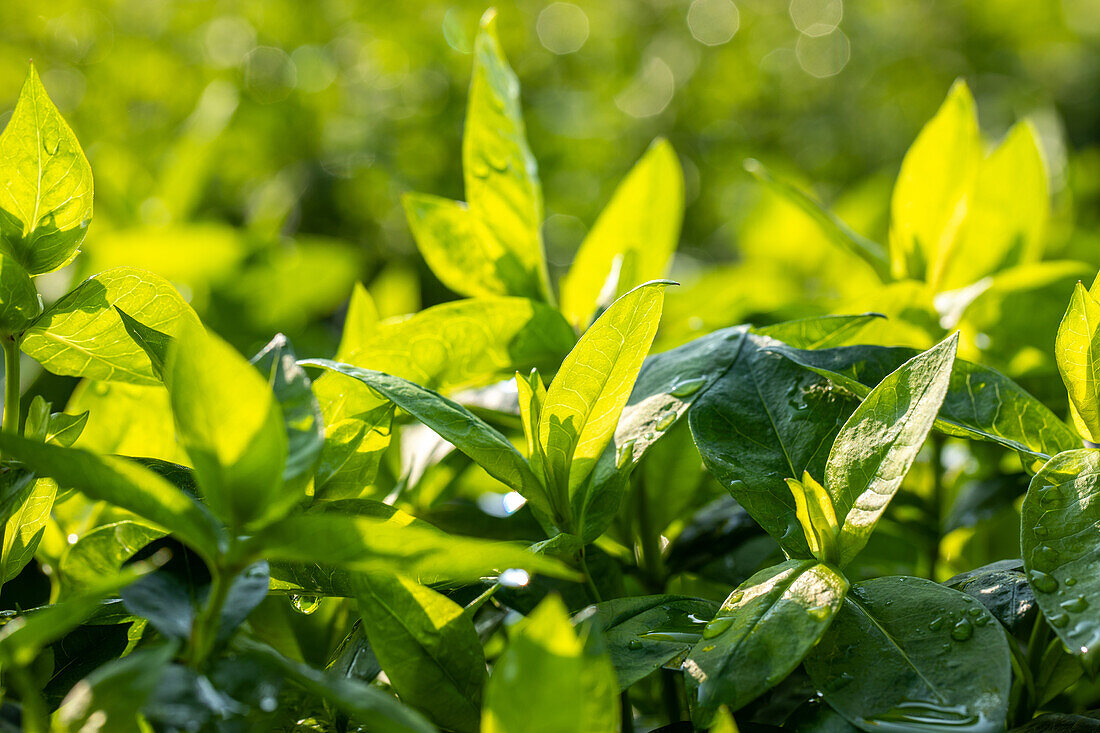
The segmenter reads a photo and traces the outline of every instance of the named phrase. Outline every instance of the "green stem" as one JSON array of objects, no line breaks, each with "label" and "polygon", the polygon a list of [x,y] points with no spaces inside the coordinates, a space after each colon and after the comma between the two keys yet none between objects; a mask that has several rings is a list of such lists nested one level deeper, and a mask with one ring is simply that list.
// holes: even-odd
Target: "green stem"
[{"label": "green stem", "polygon": [[22,723],[24,733],[47,733],[49,726],[49,717],[45,702],[39,691],[25,668],[20,666],[12,666],[7,670],[19,694],[22,708]]},{"label": "green stem", "polygon": [[5,369],[5,396],[2,428],[4,432],[17,434],[19,430],[20,414],[20,349],[19,340],[14,337],[5,337],[0,340],[3,344]]},{"label": "green stem", "polygon": [[940,555],[940,547],[943,522],[943,504],[945,500],[945,491],[943,454],[945,442],[944,436],[934,433],[932,437],[932,455],[931,459],[933,476],[933,481],[931,503],[932,525],[934,533],[929,554],[930,561],[929,576],[931,580],[936,581]]},{"label": "green stem", "polygon": [[651,594],[660,594],[664,592],[666,580],[665,571],[659,536],[653,525],[649,510],[648,498],[644,482],[639,480],[635,487],[636,507],[636,514],[638,521],[638,546],[639,560],[643,570],[647,587]]},{"label": "green stem", "polygon": [[191,665],[196,668],[200,668],[213,650],[220,624],[222,610],[225,604],[230,589],[237,573],[216,568],[212,571],[211,588],[207,601],[202,610],[193,623],[189,653]]},{"label": "green stem", "polygon": [[476,598],[464,607],[464,613],[471,617],[502,587],[499,583],[494,583]]},{"label": "green stem", "polygon": [[634,733],[633,710],[632,706],[630,702],[628,690],[623,690],[620,694],[621,720],[621,729],[622,733]]},{"label": "green stem", "polygon": [[593,603],[599,603],[603,600],[594,582],[586,561],[585,550],[583,547],[580,553],[580,565],[584,576],[586,587]]}]

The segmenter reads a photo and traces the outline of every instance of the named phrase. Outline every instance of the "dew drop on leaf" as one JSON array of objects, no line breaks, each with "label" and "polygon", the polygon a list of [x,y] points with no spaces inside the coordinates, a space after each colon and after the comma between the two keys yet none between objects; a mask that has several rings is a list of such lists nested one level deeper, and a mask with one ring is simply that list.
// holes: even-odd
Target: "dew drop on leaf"
[{"label": "dew drop on leaf", "polygon": [[1087,599],[1082,596],[1076,596],[1078,597],[1062,602],[1060,605],[1061,608],[1073,613],[1079,613],[1087,609],[1089,605]]},{"label": "dew drop on leaf", "polygon": [[1044,572],[1033,569],[1030,574],[1031,583],[1035,589],[1043,593],[1051,593],[1057,590],[1058,586],[1058,581],[1052,576]]},{"label": "dew drop on leaf", "polygon": [[677,382],[670,391],[670,395],[676,397],[686,397],[696,393],[705,384],[706,379],[702,377],[698,377]]},{"label": "dew drop on leaf", "polygon": [[942,617],[938,617],[929,622],[928,628],[932,631],[937,631],[941,629],[945,623],[945,619]]},{"label": "dew drop on leaf", "polygon": [[1069,618],[1067,614],[1062,612],[1058,612],[1048,617],[1048,620],[1052,626],[1059,628],[1063,628],[1068,624]]},{"label": "dew drop on leaf", "polygon": [[315,612],[321,606],[321,598],[313,595],[302,595],[292,594],[290,597],[291,604],[294,610],[304,615],[309,615]]},{"label": "dew drop on leaf", "polygon": [[708,639],[713,638],[723,633],[733,625],[734,620],[732,616],[719,616],[706,625],[702,635],[704,639]]},{"label": "dew drop on leaf", "polygon": [[667,430],[675,421],[677,416],[675,412],[670,411],[661,415],[656,422],[654,427],[659,431]]},{"label": "dew drop on leaf", "polygon": [[973,625],[969,620],[964,618],[956,623],[951,630],[951,637],[957,641],[965,641],[971,638],[973,634]]}]

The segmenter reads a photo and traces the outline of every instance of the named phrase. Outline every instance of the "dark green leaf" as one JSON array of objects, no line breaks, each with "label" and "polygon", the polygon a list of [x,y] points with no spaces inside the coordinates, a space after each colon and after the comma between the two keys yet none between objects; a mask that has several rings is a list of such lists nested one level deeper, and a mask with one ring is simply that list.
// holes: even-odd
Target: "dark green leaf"
[{"label": "dark green leaf", "polygon": [[814,651],[804,660],[808,673],[829,704],[862,730],[922,730],[929,726],[953,730],[988,731],[1004,730],[1011,678],[1010,656],[1004,632],[985,608],[971,597],[923,579],[907,577],[886,577],[853,584],[842,608]]},{"label": "dark green leaf", "polygon": [[694,698],[693,719],[698,725],[708,726],[720,706],[725,705],[736,711],[785,678],[801,661],[822,636],[840,607],[849,583],[828,566],[813,561],[790,560],[755,575],[733,591],[704,630],[702,637],[692,648],[683,664],[689,691]]},{"label": "dark green leaf", "polygon": [[398,695],[407,703],[424,711],[439,725],[449,730],[475,732],[479,727],[482,690],[487,676],[481,643],[472,621],[456,603],[434,591],[404,577],[377,574],[363,576],[357,584],[357,597],[364,630],[374,653]]}]

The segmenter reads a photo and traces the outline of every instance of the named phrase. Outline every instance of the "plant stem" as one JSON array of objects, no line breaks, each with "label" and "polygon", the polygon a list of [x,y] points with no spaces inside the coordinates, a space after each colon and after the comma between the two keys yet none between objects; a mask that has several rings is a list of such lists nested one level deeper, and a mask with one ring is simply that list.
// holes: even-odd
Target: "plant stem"
[{"label": "plant stem", "polygon": [[0,340],[3,345],[5,369],[5,396],[2,428],[4,432],[17,434],[19,430],[20,414],[20,349],[19,340],[15,337],[5,337]]},{"label": "plant stem", "polygon": [[599,603],[603,600],[594,582],[586,561],[585,550],[583,547],[580,553],[580,565],[584,576],[586,587],[593,603]]},{"label": "plant stem", "polygon": [[633,709],[629,699],[629,694],[628,690],[623,690],[620,694],[621,718],[621,729],[622,733],[634,733],[633,714]]},{"label": "plant stem", "polygon": [[659,594],[664,592],[665,582],[665,573],[663,559],[658,534],[653,525],[649,510],[648,497],[644,481],[639,480],[635,486],[636,508],[636,514],[638,521],[638,548],[639,560],[643,570],[647,587],[650,593]]},{"label": "plant stem", "polygon": [[932,448],[932,455],[931,459],[933,475],[933,481],[931,503],[932,523],[934,534],[929,555],[930,564],[929,571],[929,578],[936,582],[940,553],[940,546],[943,521],[943,505],[945,498],[943,453],[945,442],[944,436],[935,433],[931,436]]},{"label": "plant stem", "polygon": [[500,583],[494,583],[476,598],[464,607],[464,614],[472,617],[501,587]]},{"label": "plant stem", "polygon": [[189,654],[192,667],[200,668],[213,650],[220,624],[222,609],[227,599],[229,591],[236,576],[237,572],[227,572],[219,567],[212,570],[211,588],[207,601],[193,623]]},{"label": "plant stem", "polygon": [[661,668],[660,675],[663,701],[670,724],[675,723],[680,721],[682,716],[677,677],[678,673],[672,670]]},{"label": "plant stem", "polygon": [[20,666],[13,666],[6,669],[19,693],[22,710],[22,724],[24,733],[47,733],[49,726],[48,722],[49,718],[45,702],[26,669]]}]

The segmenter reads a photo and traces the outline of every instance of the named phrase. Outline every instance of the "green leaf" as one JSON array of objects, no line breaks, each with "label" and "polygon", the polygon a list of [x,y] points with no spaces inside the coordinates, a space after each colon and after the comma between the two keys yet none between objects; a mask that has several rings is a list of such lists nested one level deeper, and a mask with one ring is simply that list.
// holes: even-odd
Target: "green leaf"
[{"label": "green leaf", "polygon": [[1013,126],[1002,142],[979,163],[974,182],[974,191],[966,201],[966,217],[959,235],[955,252],[944,262],[939,289],[943,290],[965,286],[1012,266],[1035,262],[1041,257],[1046,226],[1051,208],[1046,166],[1044,162],[1037,131],[1032,123],[1025,121]]},{"label": "green leaf", "polygon": [[654,595],[619,598],[596,604],[590,613],[581,613],[584,619],[590,618],[605,638],[609,656],[617,674],[619,690],[625,690],[663,666],[672,663],[687,652],[701,637],[704,627],[720,607],[713,601],[670,595]]},{"label": "green leaf", "polygon": [[79,383],[73,393],[66,408],[70,412],[84,412],[88,415],[86,428],[74,445],[98,453],[153,457],[180,463],[187,463],[186,454],[177,441],[168,392],[164,386],[135,385],[119,382],[102,382],[86,380]]},{"label": "green leaf", "polygon": [[164,368],[168,358],[172,337],[165,333],[144,325],[117,306],[114,307],[117,312],[127,333],[142,349],[149,358],[153,373],[161,381],[165,380]]},{"label": "green leaf", "polygon": [[1025,570],[1039,607],[1069,651],[1080,659],[1092,675],[1100,668],[1100,580],[1094,571],[1100,556],[1100,541],[1094,527],[1100,519],[1100,509],[1093,500],[1100,483],[1100,450],[1073,450],[1055,456],[1033,477],[1021,510],[1021,547]]},{"label": "green leaf", "polygon": [[840,524],[840,564],[847,564],[860,552],[889,501],[897,490],[924,443],[947,392],[958,340],[956,333],[938,345],[908,361],[886,377],[870,392],[841,429],[831,449],[825,472],[825,485],[833,501]]},{"label": "green leaf", "polygon": [[173,345],[166,368],[170,398],[178,436],[192,462],[207,503],[215,514],[235,528],[279,519],[306,494],[300,487],[283,484],[283,473],[287,457],[287,436],[280,407],[270,386],[260,373],[230,346],[215,335],[204,332],[201,326],[188,324],[181,332]]},{"label": "green leaf", "polygon": [[666,282],[654,282],[639,286],[613,303],[584,335],[563,362],[548,390],[539,421],[539,441],[546,459],[547,484],[553,498],[555,514],[564,514],[570,498],[592,471],[597,460],[612,438],[658,327]]},{"label": "green leaf", "polygon": [[45,438],[45,442],[65,447],[71,447],[81,435],[88,421],[89,413],[85,411],[78,414],[53,413],[50,417]]},{"label": "green leaf", "polygon": [[197,316],[171,283],[155,274],[134,268],[121,267],[100,273],[84,281],[48,309],[26,333],[22,345],[23,351],[38,361],[48,370],[56,374],[152,385],[161,383],[145,350],[131,339],[116,307],[151,328],[175,336],[188,324],[198,324]]},{"label": "green leaf", "polygon": [[357,597],[364,630],[374,653],[398,695],[407,703],[427,713],[435,723],[448,730],[477,731],[479,727],[481,694],[487,676],[483,649],[472,620],[459,605],[433,590],[400,576],[369,575],[362,577],[357,585]]},{"label": "green leaf", "polygon": [[481,220],[499,243],[523,270],[524,279],[509,284],[509,294],[551,301],[552,297],[541,237],[543,210],[541,187],[537,173],[537,164],[528,146],[519,97],[519,81],[507,62],[496,33],[495,11],[488,11],[482,19],[480,32],[475,43],[475,61],[467,105],[462,152],[465,191],[470,211]]},{"label": "green leaf", "polygon": [[379,321],[379,314],[377,306],[367,289],[360,283],[356,281],[349,300],[340,342],[337,352],[337,360],[344,360],[351,354],[360,350],[365,342],[376,331]]},{"label": "green leaf", "polygon": [[164,670],[169,664],[178,650],[178,644],[168,643],[155,647],[136,651],[120,659],[114,660],[98,668],[74,686],[62,701],[53,718],[52,733],[79,733],[90,730],[108,730],[120,733],[141,733],[148,728],[138,722],[140,710],[156,687]]},{"label": "green leaf", "polygon": [[559,596],[551,595],[544,600],[511,635],[510,643],[495,665],[486,690],[481,730],[485,733],[558,733],[562,731],[584,731],[588,733],[612,733],[619,730],[619,709],[615,674],[606,656],[593,654],[587,647],[586,626],[580,626],[581,637],[575,632]]},{"label": "green leaf", "polygon": [[221,529],[205,507],[157,474],[131,461],[118,457],[98,456],[83,450],[47,445],[8,434],[0,433],[0,452],[24,463],[41,476],[53,478],[61,488],[75,488],[94,500],[105,501],[132,512],[170,531],[209,561],[220,553],[224,541]]},{"label": "green leaf", "polygon": [[903,576],[873,579],[853,585],[840,611],[816,648],[805,660],[806,669],[829,705],[862,730],[951,730],[992,731],[1004,729],[1011,679],[1010,656],[1005,634],[986,609],[966,595],[923,579]]},{"label": "green leaf", "polygon": [[689,413],[689,425],[706,467],[745,509],[792,557],[811,557],[796,512],[794,499],[784,479],[801,476],[804,471],[824,477],[828,451],[845,419],[852,413],[853,403],[841,389],[835,389],[827,379],[798,366],[771,350],[783,347],[779,342],[747,332],[740,336],[739,349],[726,370],[695,401]]},{"label": "green leaf", "polygon": [[407,217],[419,250],[433,272],[443,284],[458,294],[473,297],[511,295],[533,295],[539,291],[529,289],[537,286],[528,262],[523,261],[501,241],[480,216],[464,203],[426,194],[411,193],[402,198]]},{"label": "green leaf", "polygon": [[128,567],[123,573],[100,579],[95,585],[64,601],[33,609],[10,620],[0,630],[0,661],[5,667],[9,665],[24,667],[33,662],[38,653],[48,645],[63,637],[94,614],[99,608],[104,599],[115,594],[149,569],[147,565],[135,564]]},{"label": "green leaf", "polygon": [[[22,333],[43,311],[42,300],[31,278],[24,268],[13,257],[0,255],[0,334],[7,336]],[[0,239],[3,236],[0,230]]]},{"label": "green leaf", "polygon": [[93,584],[98,579],[118,572],[123,563],[148,544],[165,535],[162,530],[131,520],[124,520],[99,526],[82,536],[62,555],[59,565],[62,597],[69,595],[78,589]]},{"label": "green leaf", "polygon": [[[1043,461],[1058,453],[1079,446],[1079,439],[1048,407],[998,371],[957,358],[951,374],[950,385],[935,424],[936,429],[948,435],[990,441]],[[888,374],[918,353],[909,349],[868,346],[856,346],[817,351],[800,351],[781,346],[773,350],[862,398]]]},{"label": "green leaf", "polygon": [[965,83],[960,80],[954,84],[940,109],[921,131],[904,158],[891,200],[890,255],[892,272],[895,278],[909,278],[928,281],[935,288],[952,254],[967,210],[968,199],[981,159],[981,140],[973,97]]},{"label": "green leaf", "polygon": [[429,582],[442,579],[472,581],[513,567],[574,581],[578,575],[557,560],[533,553],[519,544],[450,536],[433,527],[408,526],[364,516],[351,516],[335,513],[307,513],[289,517],[263,529],[246,542],[246,551],[257,553],[271,560],[312,565],[341,568],[359,572],[399,572]]},{"label": "green leaf", "polygon": [[546,400],[546,388],[537,369],[533,369],[526,379],[517,371],[515,378],[521,422],[527,446],[527,458],[529,466],[536,477],[545,475],[545,457],[539,442],[538,429],[541,412]]},{"label": "green leaf", "polygon": [[92,216],[93,186],[91,169],[76,137],[48,96],[35,69],[32,65],[12,115],[0,138],[0,236],[0,244],[5,254],[13,258],[32,276],[60,268],[76,256]]},{"label": "green leaf", "polygon": [[7,520],[0,545],[0,583],[5,583],[15,578],[33,558],[50,518],[57,491],[57,484],[51,479],[39,479],[16,512]]},{"label": "green leaf", "polygon": [[736,711],[787,677],[823,635],[840,607],[848,587],[847,580],[827,565],[805,560],[789,560],[754,575],[730,594],[703,632],[703,638],[695,644],[683,664],[690,697],[694,698],[693,720],[702,727],[709,725],[719,706],[724,705]]},{"label": "green leaf", "polygon": [[580,332],[588,327],[598,312],[639,284],[665,277],[679,238],[684,202],[684,186],[682,168],[671,145],[665,139],[657,139],[617,187],[610,200],[583,241],[567,274],[561,282],[562,313]]},{"label": "green leaf", "polygon": [[389,443],[394,407],[387,402],[360,416],[339,421],[326,427],[325,441],[318,466],[314,475],[314,496],[317,501],[323,501],[355,498],[369,490],[375,479],[382,456]]},{"label": "green leaf", "polygon": [[890,266],[885,249],[879,243],[866,238],[856,232],[819,202],[789,182],[776,178],[761,162],[750,158],[745,161],[744,166],[747,171],[772,191],[807,214],[818,226],[823,234],[835,245],[858,256],[869,264],[878,276],[885,282],[890,278]]},{"label": "green leaf", "polygon": [[783,322],[770,326],[752,329],[753,333],[770,337],[799,349],[823,349],[841,346],[847,343],[869,323],[886,316],[878,313],[867,313],[860,315],[831,315],[807,318]]},{"label": "green leaf", "polygon": [[321,697],[343,712],[364,723],[371,730],[380,733],[436,733],[436,729],[421,715],[403,705],[391,696],[374,687],[350,678],[320,671],[301,663],[288,659],[267,645],[247,638],[240,638],[235,645],[249,655],[277,669],[290,681],[311,694]]},{"label": "green leaf", "polygon": [[840,558],[840,547],[839,542],[840,528],[831,498],[826,491],[808,472],[804,472],[801,480],[790,478],[786,479],[795,501],[796,515],[801,525],[812,556],[825,563],[838,563]]},{"label": "green leaf", "polygon": [[304,487],[312,477],[319,462],[324,443],[324,427],[321,409],[311,389],[311,381],[297,362],[297,358],[292,346],[284,335],[279,334],[250,361],[267,379],[281,408],[287,439],[287,457],[283,475],[284,485]]},{"label": "green leaf", "polygon": [[1078,283],[1057,333],[1055,348],[1057,366],[1069,396],[1072,417],[1076,428],[1083,437],[1093,443],[1100,443],[1100,304],[1082,284]]},{"label": "green leaf", "polygon": [[460,405],[430,390],[398,377],[323,359],[313,359],[300,362],[305,366],[314,366],[332,370],[361,381],[425,424],[485,469],[490,475],[523,495],[536,507],[545,513],[549,508],[541,484],[523,457],[504,436]]}]

